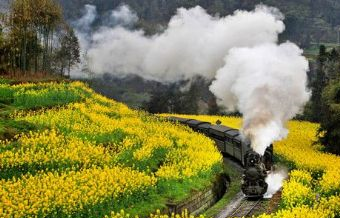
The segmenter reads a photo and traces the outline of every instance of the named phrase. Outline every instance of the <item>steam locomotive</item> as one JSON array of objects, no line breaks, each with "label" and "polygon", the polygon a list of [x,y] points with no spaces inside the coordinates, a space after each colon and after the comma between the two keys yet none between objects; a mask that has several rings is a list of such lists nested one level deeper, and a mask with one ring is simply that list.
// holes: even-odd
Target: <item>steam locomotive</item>
[{"label": "steam locomotive", "polygon": [[265,154],[262,156],[252,150],[250,142],[242,139],[238,130],[219,124],[214,125],[208,122],[205,122],[193,119],[188,119],[176,117],[167,117],[169,121],[178,123],[189,126],[194,130],[202,133],[214,140],[219,151],[224,155],[230,156],[238,161],[244,168],[241,190],[249,198],[254,198],[263,197],[267,190],[268,184],[264,181],[268,174],[272,170],[273,164],[273,147],[272,145],[266,149]]}]

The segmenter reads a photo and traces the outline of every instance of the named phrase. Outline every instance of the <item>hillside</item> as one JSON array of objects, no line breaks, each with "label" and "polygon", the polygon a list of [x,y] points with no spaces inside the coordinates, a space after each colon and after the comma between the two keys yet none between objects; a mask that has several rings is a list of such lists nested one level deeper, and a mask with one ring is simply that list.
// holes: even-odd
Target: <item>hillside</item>
[{"label": "hillside", "polygon": [[29,83],[12,85],[6,80],[1,80],[0,89],[0,158],[0,196],[0,217],[103,217],[122,210],[133,215],[147,215],[159,209],[164,209],[166,203],[181,201],[193,192],[206,187],[222,171],[221,156],[210,139],[181,126],[171,124],[139,111],[131,110],[126,106],[97,94],[80,82],[64,83]]},{"label": "hillside", "polygon": [[[85,4],[91,4],[96,5],[99,13],[103,16],[110,11],[114,9],[121,4],[127,4],[135,10],[140,18],[139,25],[148,31],[155,32],[159,24],[163,25],[167,23],[170,18],[175,12],[177,8],[182,7],[188,8],[199,5],[206,9],[211,14],[219,14],[223,16],[230,14],[235,10],[240,9],[253,9],[255,5],[262,3],[279,8],[284,13],[286,17],[285,21],[287,29],[282,38],[296,42],[304,47],[309,47],[311,42],[337,42],[337,33],[340,23],[340,16],[338,12],[340,9],[340,0],[299,0],[295,1],[279,0],[257,0],[253,1],[245,0],[240,1],[236,0],[228,0],[224,1],[218,0],[192,0],[188,1],[162,0],[146,0],[142,1],[132,0],[100,0],[96,1],[90,0],[59,0],[63,7],[65,15],[68,20],[73,20],[81,16],[83,8]],[[103,21],[99,19],[96,23],[98,26]]]}]

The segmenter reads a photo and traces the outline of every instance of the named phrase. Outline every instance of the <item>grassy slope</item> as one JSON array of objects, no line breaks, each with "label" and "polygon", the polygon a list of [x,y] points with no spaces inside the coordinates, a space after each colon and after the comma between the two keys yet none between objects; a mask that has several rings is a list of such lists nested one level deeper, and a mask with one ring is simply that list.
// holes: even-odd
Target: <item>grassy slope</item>
[{"label": "grassy slope", "polygon": [[224,171],[230,178],[230,186],[229,186],[227,191],[224,195],[214,206],[210,208],[204,213],[206,217],[215,217],[221,210],[225,208],[237,193],[240,192],[241,188],[242,173],[235,169],[235,167],[230,165],[230,163],[226,162],[224,164]]},{"label": "grassy slope", "polygon": [[[10,139],[14,137],[16,135],[23,132],[27,132],[34,129],[34,125],[26,122],[18,122],[14,120],[9,117],[12,112],[16,109],[16,107],[11,105],[11,103],[7,101],[3,101],[3,99],[0,99],[0,140]],[[0,78],[0,84],[10,84],[14,82],[13,80],[4,78]]]}]

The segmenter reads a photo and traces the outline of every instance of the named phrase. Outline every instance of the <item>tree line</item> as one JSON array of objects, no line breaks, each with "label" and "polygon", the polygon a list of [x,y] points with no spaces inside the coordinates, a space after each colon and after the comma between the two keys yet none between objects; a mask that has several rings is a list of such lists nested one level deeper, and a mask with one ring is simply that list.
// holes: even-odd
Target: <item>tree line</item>
[{"label": "tree line", "polygon": [[61,6],[53,0],[13,0],[7,13],[0,13],[0,72],[5,73],[16,71],[25,72],[57,72],[62,75],[69,74],[72,66],[80,62],[80,54],[79,43],[74,31],[64,20]]},{"label": "tree line", "polygon": [[321,123],[318,133],[319,142],[325,145],[326,150],[336,154],[340,154],[340,48],[334,48],[328,51],[325,46],[321,45],[319,49],[319,53],[315,64],[314,75],[311,75],[310,84],[312,92],[311,100],[307,105],[305,109],[304,118],[310,121]]}]

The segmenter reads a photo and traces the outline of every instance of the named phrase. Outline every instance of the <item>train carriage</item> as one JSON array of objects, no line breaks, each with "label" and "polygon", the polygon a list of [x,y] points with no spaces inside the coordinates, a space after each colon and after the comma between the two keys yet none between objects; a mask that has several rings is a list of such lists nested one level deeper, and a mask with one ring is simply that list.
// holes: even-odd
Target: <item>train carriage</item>
[{"label": "train carriage", "polygon": [[219,125],[212,125],[209,130],[209,134],[215,141],[217,146],[220,151],[225,153],[226,151],[226,146],[225,142],[226,142],[228,135],[225,133],[232,130],[231,128],[225,126]]},{"label": "train carriage", "polygon": [[199,126],[201,126],[203,124],[209,124],[209,129],[210,127],[210,123],[208,122],[200,121],[192,119],[193,120],[186,121],[186,124],[194,130],[197,131],[199,130]]},{"label": "train carriage", "polygon": [[[235,137],[239,136],[239,131],[235,129],[230,129],[226,134],[225,149],[227,154],[231,156],[236,158],[237,159],[242,162],[242,158],[237,154],[241,153],[239,145],[236,146],[235,144],[237,143],[238,144],[242,143],[242,141]],[[242,164],[243,166],[243,163]]]},{"label": "train carriage", "polygon": [[187,125],[187,122],[191,120],[192,120],[194,119],[190,119],[175,117],[172,116],[167,118],[169,121],[182,124]]},{"label": "train carriage", "polygon": [[209,131],[212,125],[209,123],[201,123],[203,124],[199,124],[197,127],[199,133],[200,132],[208,136],[209,136]]},{"label": "train carriage", "polygon": [[233,141],[234,143],[233,142],[234,148],[234,155],[232,155],[242,163],[242,165],[244,165],[244,161],[243,159],[244,155],[243,154],[245,150],[245,147],[244,149],[243,144],[244,144],[241,137],[239,136],[241,135],[238,135],[234,137]]}]

